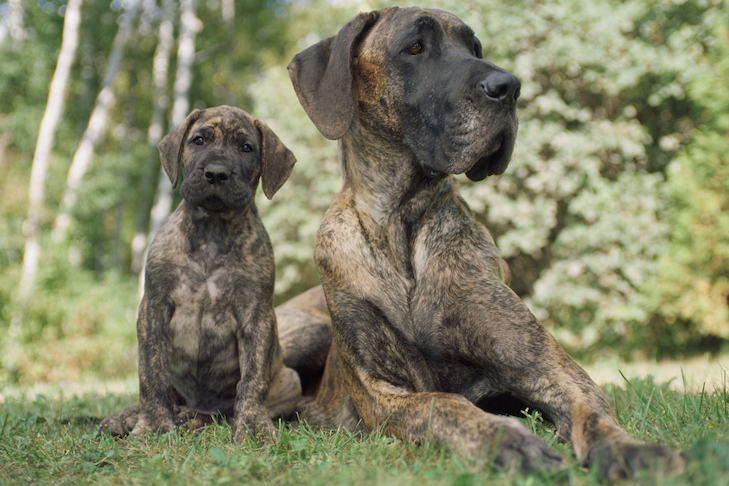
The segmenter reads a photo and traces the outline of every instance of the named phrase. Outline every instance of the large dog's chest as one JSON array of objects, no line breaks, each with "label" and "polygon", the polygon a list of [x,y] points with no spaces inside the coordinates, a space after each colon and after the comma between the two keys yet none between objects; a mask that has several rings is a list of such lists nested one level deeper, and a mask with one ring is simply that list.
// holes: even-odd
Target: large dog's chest
[{"label": "large dog's chest", "polygon": [[[478,330],[473,328],[468,315],[461,311],[474,296],[484,291],[484,283],[499,279],[501,261],[488,231],[465,213],[461,204],[454,198],[433,206],[413,228],[405,245],[407,261],[396,261],[397,254],[373,232],[366,232],[356,213],[344,204],[329,212],[318,235],[316,255],[322,281],[328,300],[341,299],[333,309],[330,303],[333,325],[341,340],[364,368],[406,388],[424,391],[463,391],[464,384],[474,380],[467,362],[459,360],[464,351],[474,347],[473,338]],[[387,350],[388,362],[383,366],[383,349]]]}]

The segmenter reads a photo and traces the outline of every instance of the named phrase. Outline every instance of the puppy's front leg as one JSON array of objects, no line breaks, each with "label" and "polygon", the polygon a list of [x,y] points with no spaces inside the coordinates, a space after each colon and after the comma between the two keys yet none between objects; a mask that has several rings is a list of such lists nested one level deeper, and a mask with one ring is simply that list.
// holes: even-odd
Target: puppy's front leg
[{"label": "puppy's front leg", "polygon": [[131,433],[132,436],[140,436],[149,432],[158,432],[165,433],[170,431],[175,427],[172,411],[177,395],[173,387],[170,375],[169,366],[170,345],[167,330],[173,311],[172,305],[155,301],[153,285],[147,285],[146,292],[141,304],[137,324],[137,328],[139,348],[139,361],[140,411],[139,418]]},{"label": "puppy's front leg", "polygon": [[272,306],[255,303],[242,315],[251,317],[247,319],[241,319],[237,337],[238,343],[241,378],[236,387],[236,394],[234,406],[234,418],[236,427],[234,439],[240,444],[250,435],[254,436],[262,435],[273,436],[277,432],[270,419],[267,404],[273,358],[277,343],[276,322]]}]

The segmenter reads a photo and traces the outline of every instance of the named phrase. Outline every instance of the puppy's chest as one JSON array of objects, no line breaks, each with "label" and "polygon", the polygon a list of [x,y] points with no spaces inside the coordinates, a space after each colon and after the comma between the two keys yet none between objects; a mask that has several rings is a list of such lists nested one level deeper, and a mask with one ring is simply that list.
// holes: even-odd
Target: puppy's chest
[{"label": "puppy's chest", "polygon": [[[175,310],[170,323],[170,332],[173,349],[177,353],[193,360],[200,359],[200,355],[219,354],[225,350],[230,352],[236,349],[236,334],[242,323],[244,310],[247,306],[246,287],[252,283],[247,278],[247,273],[233,257],[217,255],[212,249],[202,248],[200,252],[189,259],[187,265],[176,268],[177,284],[171,295]],[[230,359],[238,359],[232,355]]]}]

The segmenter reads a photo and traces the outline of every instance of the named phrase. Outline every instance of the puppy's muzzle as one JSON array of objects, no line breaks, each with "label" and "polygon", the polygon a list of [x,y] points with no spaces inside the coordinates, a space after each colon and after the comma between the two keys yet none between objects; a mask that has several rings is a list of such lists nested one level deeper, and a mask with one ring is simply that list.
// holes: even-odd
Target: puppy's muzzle
[{"label": "puppy's muzzle", "polygon": [[220,185],[226,182],[230,177],[231,173],[229,169],[221,165],[217,164],[208,164],[204,169],[204,174],[205,178],[210,184],[215,185]]}]

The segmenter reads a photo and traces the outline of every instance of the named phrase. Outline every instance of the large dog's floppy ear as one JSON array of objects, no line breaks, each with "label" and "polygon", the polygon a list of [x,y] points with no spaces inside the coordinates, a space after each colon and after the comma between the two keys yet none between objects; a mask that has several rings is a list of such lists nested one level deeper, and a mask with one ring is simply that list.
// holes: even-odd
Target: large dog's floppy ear
[{"label": "large dog's floppy ear", "polygon": [[192,125],[200,116],[202,112],[196,109],[188,115],[185,121],[176,127],[159,142],[158,147],[162,164],[167,175],[172,183],[173,189],[177,186],[182,155],[185,141]]},{"label": "large dog's floppy ear", "polygon": [[348,129],[353,119],[355,107],[352,89],[352,51],[362,33],[378,19],[378,12],[361,13],[346,24],[337,35],[324,40],[295,55],[288,68],[293,85],[302,106],[314,124],[325,137],[332,140],[341,138]]},{"label": "large dog's floppy ear", "polygon": [[285,146],[274,132],[262,121],[258,119],[254,119],[254,123],[261,135],[261,182],[264,193],[268,199],[271,199],[288,178],[296,161],[296,159],[292,152]]}]

